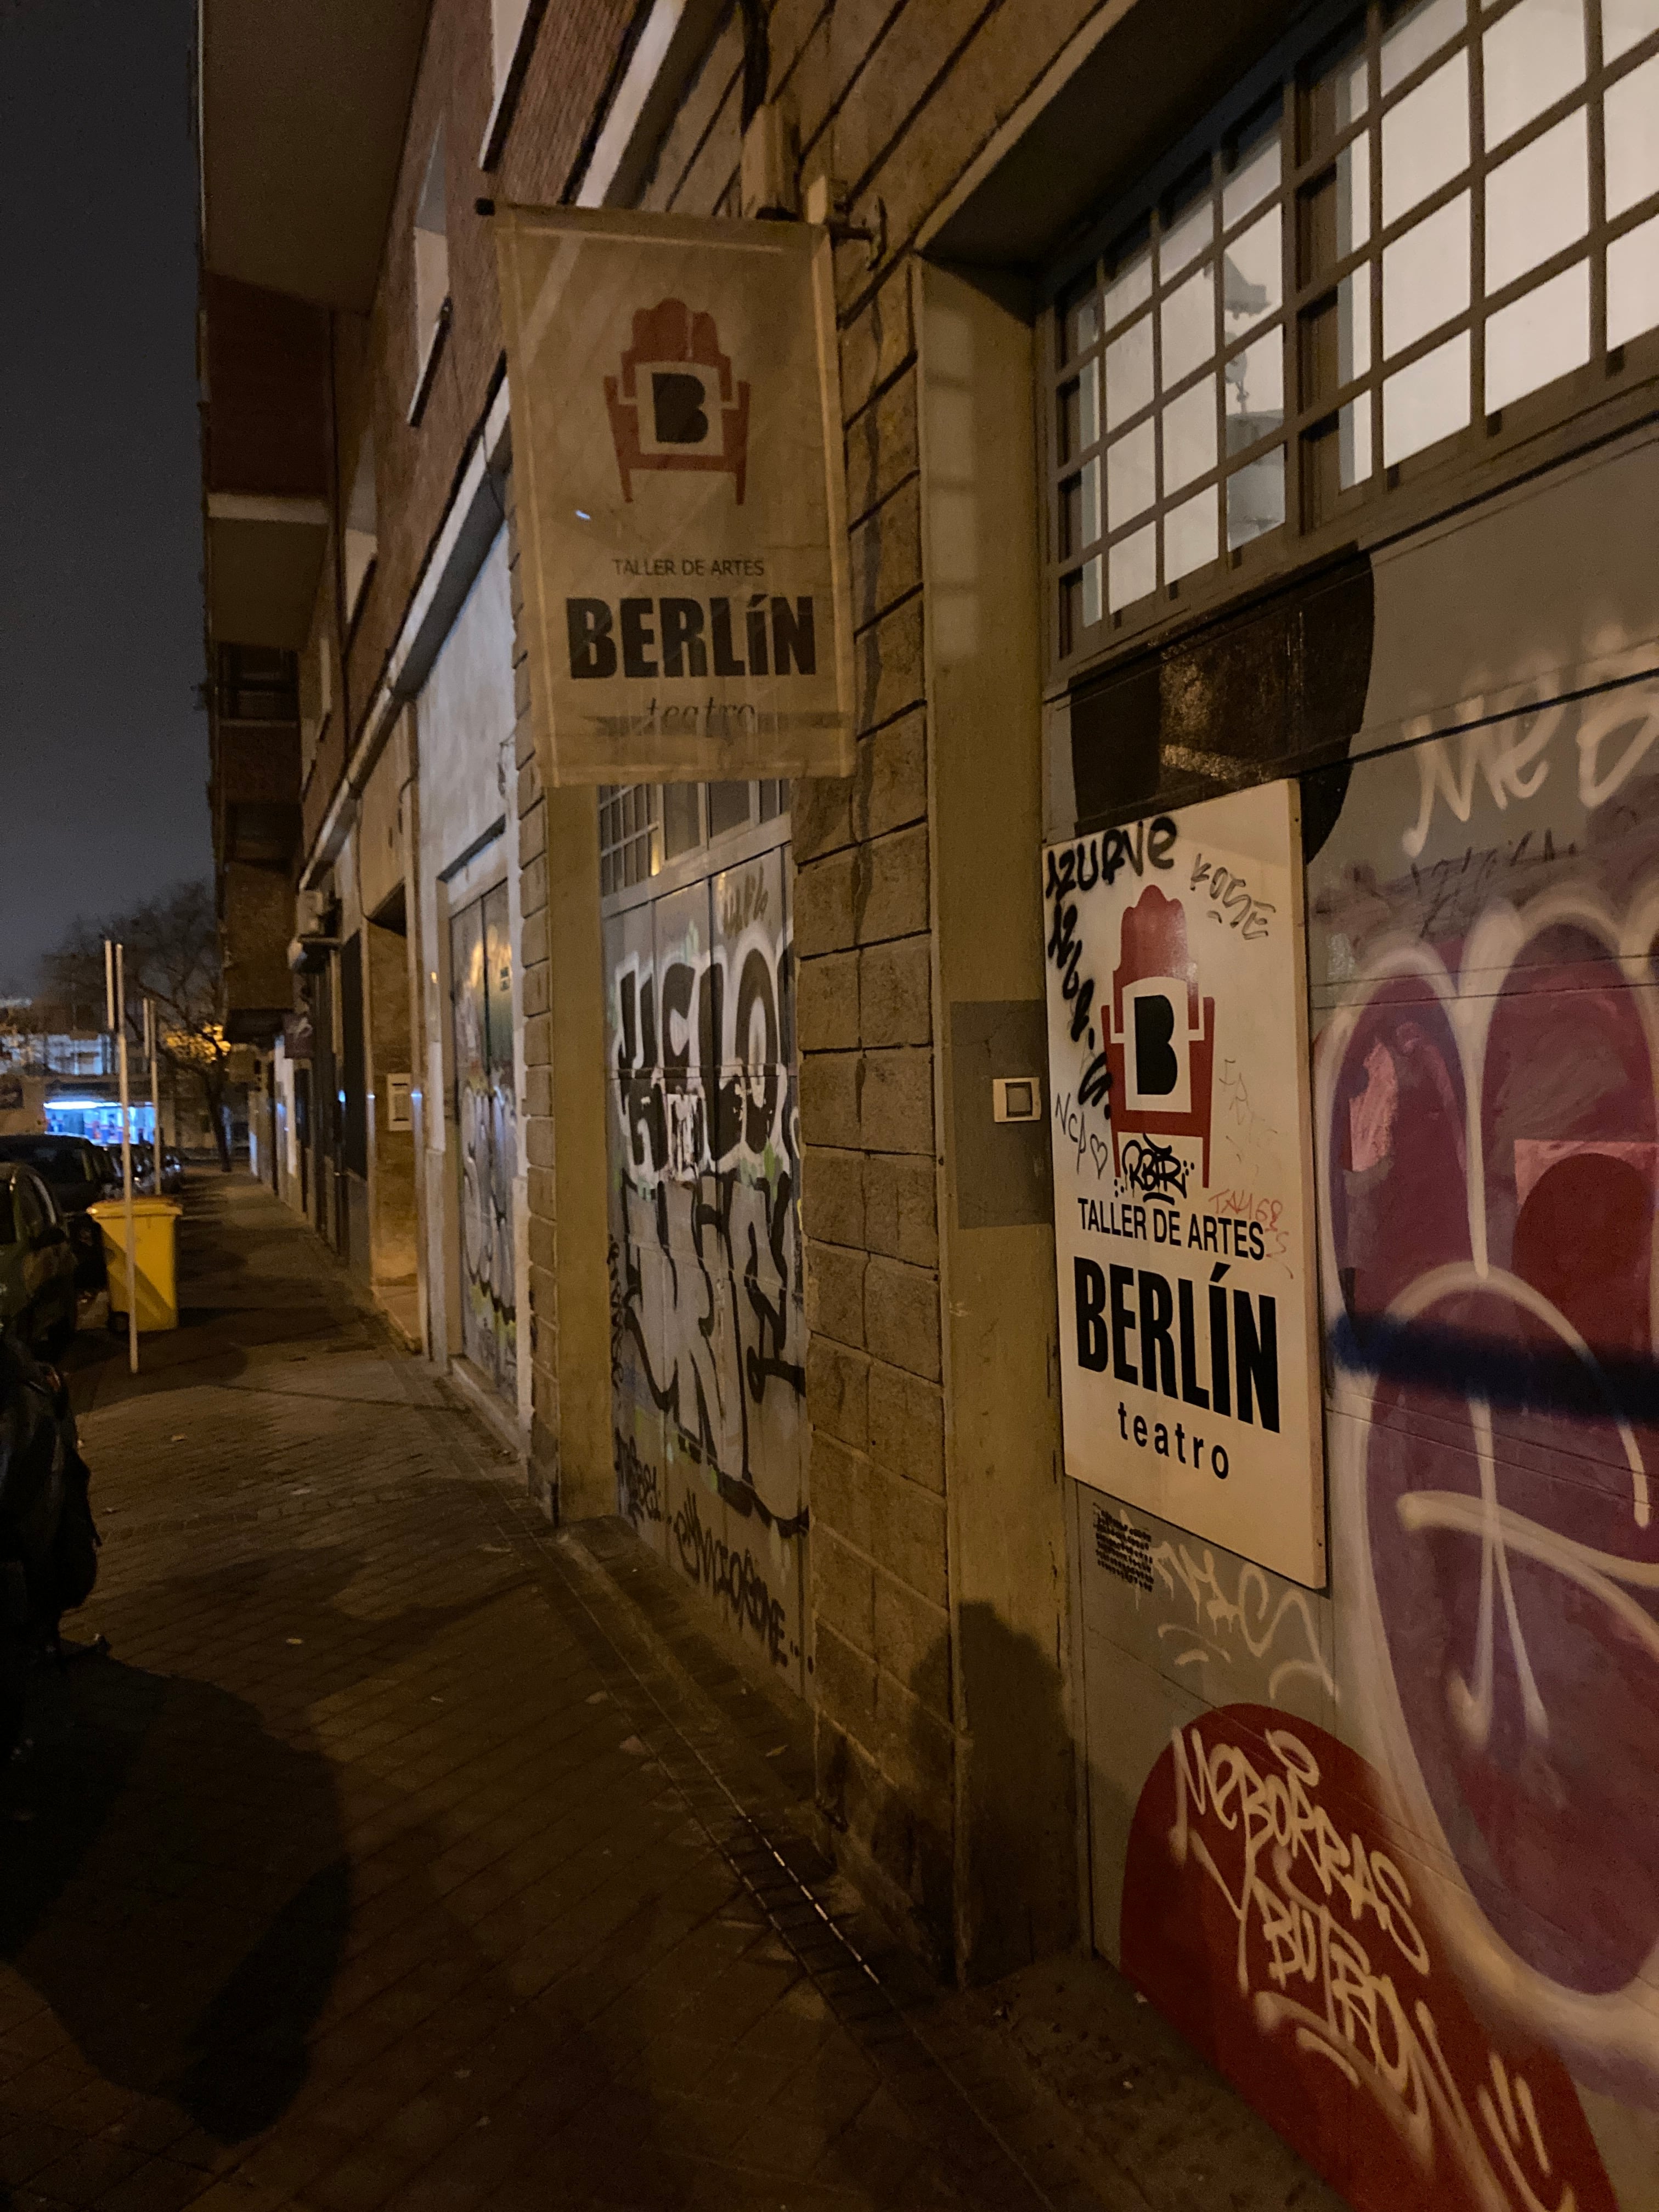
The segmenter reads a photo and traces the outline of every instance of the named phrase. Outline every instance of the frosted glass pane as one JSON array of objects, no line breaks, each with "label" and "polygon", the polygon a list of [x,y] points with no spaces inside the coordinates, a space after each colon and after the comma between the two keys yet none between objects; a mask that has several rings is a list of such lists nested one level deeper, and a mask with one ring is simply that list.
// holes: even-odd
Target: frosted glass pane
[{"label": "frosted glass pane", "polygon": [[1099,364],[1094,360],[1085,364],[1079,380],[1079,451],[1097,443],[1100,435],[1098,392]]},{"label": "frosted glass pane", "polygon": [[1165,299],[1161,305],[1162,387],[1169,389],[1212,355],[1215,344],[1212,269],[1206,265]]},{"label": "frosted glass pane", "polygon": [[1589,285],[1588,264],[1581,263],[1524,295],[1487,320],[1486,341],[1486,410],[1490,413],[1584,364],[1589,358]]},{"label": "frosted glass pane", "polygon": [[1121,257],[1106,283],[1103,297],[1103,326],[1112,328],[1151,298],[1152,263],[1149,242]]},{"label": "frosted glass pane", "polygon": [[1340,412],[1338,428],[1340,485],[1345,489],[1370,477],[1372,469],[1371,402],[1369,394],[1346,404]]},{"label": "frosted glass pane", "polygon": [[1082,573],[1081,601],[1082,623],[1087,627],[1093,627],[1102,620],[1103,610],[1102,601],[1103,562],[1098,555],[1085,564]]},{"label": "frosted glass pane", "polygon": [[1368,70],[1364,52],[1346,52],[1322,77],[1320,84],[1331,86],[1332,120],[1334,131],[1340,132],[1363,115],[1368,102]]},{"label": "frosted glass pane", "polygon": [[1146,595],[1156,587],[1156,534],[1154,526],[1150,526],[1112,547],[1109,557],[1109,597],[1111,608],[1121,608]]},{"label": "frosted glass pane", "polygon": [[1604,59],[1610,63],[1643,39],[1659,31],[1659,0],[1601,0]]},{"label": "frosted glass pane", "polygon": [[1107,348],[1105,357],[1105,411],[1108,430],[1113,429],[1151,404],[1153,388],[1152,319],[1146,314]]},{"label": "frosted glass pane", "polygon": [[1228,452],[1241,452],[1282,425],[1284,405],[1284,341],[1282,332],[1275,328],[1231,359],[1224,371]]},{"label": "frosted glass pane", "polygon": [[1386,380],[1383,389],[1383,458],[1385,467],[1392,465],[1468,425],[1469,418],[1469,337],[1462,332],[1417,363]]},{"label": "frosted glass pane", "polygon": [[1386,248],[1382,258],[1384,356],[1393,356],[1447,320],[1468,309],[1470,295],[1469,199],[1464,192]]},{"label": "frosted glass pane", "polygon": [[1584,80],[1586,61],[1583,0],[1522,0],[1520,4],[1492,27],[1484,38],[1484,126],[1488,148],[1494,147]]},{"label": "frosted glass pane", "polygon": [[1213,205],[1207,193],[1173,218],[1161,240],[1159,249],[1159,280],[1165,284],[1210,244],[1213,228]]},{"label": "frosted glass pane", "polygon": [[1218,500],[1217,488],[1212,484],[1166,515],[1164,522],[1164,580],[1172,582],[1218,557]]},{"label": "frosted glass pane", "polygon": [[1401,11],[1382,35],[1381,58],[1381,85],[1385,97],[1428,57],[1463,29],[1466,19],[1464,0],[1419,0],[1419,5]]},{"label": "frosted glass pane", "polygon": [[1102,521],[1100,503],[1100,463],[1097,456],[1085,465],[1081,479],[1080,521],[1079,544],[1084,546],[1093,544],[1102,534]]},{"label": "frosted glass pane", "polygon": [[1370,269],[1364,266],[1340,284],[1338,293],[1338,383],[1342,386],[1365,374],[1371,363]]},{"label": "frosted glass pane", "polygon": [[1279,137],[1276,124],[1266,139],[1242,150],[1237,166],[1224,183],[1223,191],[1223,223],[1228,229],[1279,187],[1281,167]]},{"label": "frosted glass pane", "polygon": [[1613,217],[1659,189],[1659,56],[1656,56],[1615,84],[1606,95],[1605,117],[1607,214]]},{"label": "frosted glass pane", "polygon": [[1277,208],[1237,238],[1223,254],[1224,289],[1223,306],[1227,342],[1241,337],[1264,315],[1278,311],[1282,301],[1282,231]]},{"label": "frosted glass pane", "polygon": [[1085,352],[1096,343],[1099,334],[1097,302],[1091,293],[1070,308],[1064,319],[1065,359],[1071,360]]},{"label": "frosted glass pane", "polygon": [[1278,447],[1234,473],[1227,483],[1227,540],[1230,551],[1283,523],[1285,516],[1284,449]]},{"label": "frosted glass pane", "polygon": [[1365,244],[1370,236],[1370,140],[1368,133],[1343,150],[1337,161],[1336,252],[1340,258]]},{"label": "frosted glass pane", "polygon": [[1607,249],[1607,342],[1610,346],[1620,344],[1659,325],[1659,216],[1655,216],[1612,244]]},{"label": "frosted glass pane", "polygon": [[1161,428],[1163,447],[1164,493],[1166,499],[1216,465],[1215,392],[1208,378],[1164,408]]},{"label": "frosted glass pane", "polygon": [[1487,181],[1486,224],[1486,288],[1490,295],[1583,235],[1589,228],[1589,176],[1587,119],[1582,108],[1491,172]]},{"label": "frosted glass pane", "polygon": [[1106,448],[1107,513],[1109,528],[1116,530],[1151,507],[1155,497],[1154,448],[1154,424],[1150,419]]},{"label": "frosted glass pane", "polygon": [[1382,133],[1383,222],[1389,224],[1468,167],[1470,159],[1467,54],[1460,52],[1382,118]]}]

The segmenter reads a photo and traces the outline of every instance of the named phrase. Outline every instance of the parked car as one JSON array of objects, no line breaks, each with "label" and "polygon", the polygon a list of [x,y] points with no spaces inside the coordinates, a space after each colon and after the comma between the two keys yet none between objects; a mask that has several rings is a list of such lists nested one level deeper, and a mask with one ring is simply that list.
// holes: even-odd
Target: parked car
[{"label": "parked car", "polygon": [[0,1160],[0,1334],[11,1334],[32,1351],[51,1360],[60,1358],[76,1334],[77,1315],[76,1255],[49,1188],[31,1168],[15,1160]]},{"label": "parked car", "polygon": [[[136,1189],[148,1194],[155,1194],[154,1167],[154,1146],[147,1140],[137,1140],[131,1147]],[[164,1147],[162,1154],[161,1191],[164,1194],[181,1189],[184,1180],[183,1164],[178,1152],[171,1147]],[[116,1167],[118,1181],[120,1170],[118,1158]]]},{"label": "parked car", "polygon": [[0,1769],[3,1768],[23,1736],[27,1692],[32,1666],[42,1655],[55,1654],[60,1662],[68,1656],[58,1633],[62,1613],[84,1601],[96,1580],[100,1538],[90,1511],[88,1469],[80,1454],[75,1419],[62,1378],[36,1361],[14,1335],[0,1334],[0,1592],[6,1601],[0,1607]]},{"label": "parked car", "polygon": [[79,1288],[94,1291],[104,1286],[106,1275],[101,1233],[86,1210],[95,1202],[119,1193],[118,1158],[112,1177],[108,1155],[104,1148],[81,1137],[33,1134],[0,1136],[0,1162],[21,1163],[32,1170],[51,1191],[75,1252]]}]

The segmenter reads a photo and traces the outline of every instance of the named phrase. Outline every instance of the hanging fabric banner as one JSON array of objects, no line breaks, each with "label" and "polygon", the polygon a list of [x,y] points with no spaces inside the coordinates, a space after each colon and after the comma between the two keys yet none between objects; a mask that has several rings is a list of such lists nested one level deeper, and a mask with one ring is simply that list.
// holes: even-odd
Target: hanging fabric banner
[{"label": "hanging fabric banner", "polygon": [[796,223],[698,220],[618,211],[504,208],[496,216],[532,701],[556,784],[844,775],[853,767],[852,666],[838,380],[830,243],[824,231]]}]

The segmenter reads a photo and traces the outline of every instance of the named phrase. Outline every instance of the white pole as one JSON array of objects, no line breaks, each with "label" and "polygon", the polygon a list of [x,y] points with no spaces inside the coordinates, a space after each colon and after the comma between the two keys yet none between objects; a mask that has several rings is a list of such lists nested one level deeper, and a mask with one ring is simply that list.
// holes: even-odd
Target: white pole
[{"label": "white pole", "polygon": [[125,1275],[129,1322],[129,1363],[131,1374],[138,1372],[137,1273],[136,1264],[136,1233],[131,1125],[131,1109],[128,1041],[125,1015],[124,946],[118,943],[114,948],[116,1012],[118,1018],[118,1034],[125,1239]]},{"label": "white pole", "polygon": [[155,1001],[147,998],[144,1003],[147,1050],[149,1054],[152,1115],[153,1195],[160,1199],[163,1193],[162,1152],[159,1106],[159,1076],[157,1054],[159,1032],[159,1020]]}]

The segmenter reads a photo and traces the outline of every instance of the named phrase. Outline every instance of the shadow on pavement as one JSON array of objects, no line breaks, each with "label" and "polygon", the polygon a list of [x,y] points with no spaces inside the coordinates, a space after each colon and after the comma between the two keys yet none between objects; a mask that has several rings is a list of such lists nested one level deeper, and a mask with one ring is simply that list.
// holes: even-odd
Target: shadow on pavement
[{"label": "shadow on pavement", "polygon": [[[0,1781],[5,1879],[0,1881],[0,1954],[44,1998],[87,2061],[104,2080],[143,2096],[166,2098],[216,2142],[234,2145],[269,2127],[291,2103],[307,2075],[307,2045],[340,1968],[353,1911],[354,1881],[333,1765],[303,1725],[285,1740],[252,1701],[209,1680],[150,1673],[113,1656],[41,1671],[31,1692],[32,1755]],[[204,1668],[215,1665],[215,1629],[222,1628],[233,1671],[249,1671],[234,1624],[252,1613],[277,1614],[299,1646],[329,1652],[331,1694],[405,1662],[477,1606],[418,1607],[370,1625],[345,1619],[332,1602],[358,1565],[350,1552],[296,1549],[149,1589],[145,1604],[202,1625]],[[441,1846],[416,1835],[404,1839],[416,1863],[435,1856]]]}]

